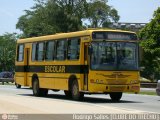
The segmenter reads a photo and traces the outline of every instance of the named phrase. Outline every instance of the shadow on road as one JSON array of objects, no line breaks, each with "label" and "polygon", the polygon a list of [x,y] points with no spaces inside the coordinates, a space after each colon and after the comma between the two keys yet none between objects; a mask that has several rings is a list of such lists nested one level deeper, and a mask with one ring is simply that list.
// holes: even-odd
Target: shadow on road
[{"label": "shadow on road", "polygon": [[26,90],[31,90],[33,88],[29,88],[27,87],[25,88],[21,88],[19,89]]},{"label": "shadow on road", "polygon": [[[138,102],[136,101],[132,101],[122,100],[118,102],[115,102],[110,99],[106,98],[101,98],[97,97],[99,98],[93,97],[91,97],[85,96],[83,100],[82,101],[78,101],[78,102],[89,103],[118,103],[116,104],[121,103],[144,103],[139,101]],[[49,94],[49,95],[45,97],[41,97],[41,98],[46,99],[53,99],[62,100],[71,101],[75,101],[71,99],[66,97],[65,95],[57,94]],[[24,96],[28,96],[35,97],[31,94],[19,94],[18,95]]]}]

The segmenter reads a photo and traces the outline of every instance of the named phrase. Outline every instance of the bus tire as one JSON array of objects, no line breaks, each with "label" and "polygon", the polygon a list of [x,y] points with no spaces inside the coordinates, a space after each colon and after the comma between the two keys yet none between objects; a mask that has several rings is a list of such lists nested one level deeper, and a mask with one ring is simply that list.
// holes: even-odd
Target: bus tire
[{"label": "bus tire", "polygon": [[64,92],[67,98],[71,98],[72,96],[70,91],[64,90]]},{"label": "bus tire", "polygon": [[77,80],[73,80],[72,82],[71,89],[71,93],[72,99],[77,101],[78,100],[82,100],[84,96],[84,93],[80,92],[79,90],[78,81]]},{"label": "bus tire", "polygon": [[39,97],[47,96],[48,92],[48,89],[40,88],[39,85],[39,80],[36,78],[35,77],[32,83],[32,85],[33,95]]},{"label": "bus tire", "polygon": [[21,88],[21,85],[17,84],[16,82],[15,84],[16,88],[19,88],[17,89]]},{"label": "bus tire", "polygon": [[120,100],[122,96],[122,92],[112,92],[114,93],[110,93],[110,96],[111,100],[116,102],[120,101]]}]

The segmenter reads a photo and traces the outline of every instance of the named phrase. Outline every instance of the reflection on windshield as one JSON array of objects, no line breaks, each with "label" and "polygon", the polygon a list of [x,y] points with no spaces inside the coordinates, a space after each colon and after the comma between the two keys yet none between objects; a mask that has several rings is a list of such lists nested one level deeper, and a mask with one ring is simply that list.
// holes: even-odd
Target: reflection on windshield
[{"label": "reflection on windshield", "polygon": [[135,43],[119,42],[94,42],[92,45],[93,49],[93,53],[91,57],[91,67],[92,69],[103,70],[136,70],[138,69],[137,50],[137,45]]}]

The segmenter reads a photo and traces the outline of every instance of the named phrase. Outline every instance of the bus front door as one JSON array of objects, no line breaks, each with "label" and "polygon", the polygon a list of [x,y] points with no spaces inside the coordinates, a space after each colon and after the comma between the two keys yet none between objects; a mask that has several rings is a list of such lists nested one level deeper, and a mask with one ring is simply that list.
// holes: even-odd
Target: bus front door
[{"label": "bus front door", "polygon": [[[84,65],[87,66],[88,66],[88,58],[89,60],[88,53],[88,43],[84,43]],[[86,72],[84,74],[84,90],[87,91],[88,91],[88,72]],[[85,70],[87,71],[87,69]]]}]

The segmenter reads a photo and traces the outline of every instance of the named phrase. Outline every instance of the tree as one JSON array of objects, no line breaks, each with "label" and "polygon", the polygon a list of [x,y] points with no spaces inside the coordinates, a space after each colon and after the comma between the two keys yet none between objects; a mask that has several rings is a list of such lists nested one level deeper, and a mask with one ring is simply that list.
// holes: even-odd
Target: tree
[{"label": "tree", "polygon": [[0,36],[0,44],[1,42],[0,47],[0,71],[13,71],[15,66],[14,64],[15,62],[16,44],[17,35],[15,33],[11,34],[7,33],[2,36]]},{"label": "tree", "polygon": [[118,14],[117,10],[112,7],[108,5],[107,4],[108,0],[90,0],[93,2],[89,2],[88,5],[88,10],[86,14],[86,18],[87,16],[86,20],[87,18],[90,22],[91,27],[97,28],[98,27],[108,27],[108,25],[112,22],[118,22],[120,17]]},{"label": "tree", "polygon": [[16,26],[19,29],[24,32],[24,37],[28,37],[44,35],[57,33],[60,32],[67,32],[76,31],[82,29],[82,23],[81,19],[83,12],[81,13],[83,4],[85,3],[84,0],[65,0],[67,1],[61,0],[35,0],[36,3],[34,7],[32,7],[32,10],[26,10],[26,14],[20,17],[18,22]]},{"label": "tree", "polygon": [[153,17],[153,18],[150,23],[149,23],[140,31],[139,35],[140,39],[143,39],[140,45],[141,45],[144,50],[144,58],[142,62],[142,65],[145,66],[145,70],[142,73],[142,75],[151,79],[159,79],[160,77],[160,46],[160,7],[154,12]]},{"label": "tree", "polygon": [[[52,34],[57,32],[56,23],[54,19],[55,18],[56,18],[55,12],[52,12],[54,8],[57,12],[58,10],[58,9],[57,5],[53,4],[52,5],[52,9],[50,9],[50,11],[47,9],[46,4],[43,0],[43,3],[42,0],[36,0],[37,3],[35,5],[31,10],[25,10],[26,14],[20,17],[18,22],[16,26],[16,27],[22,31],[23,31],[23,37],[28,37],[39,36],[43,35]],[[50,22],[51,21],[53,22]]]},{"label": "tree", "polygon": [[118,21],[120,17],[116,14],[118,14],[116,10],[106,4],[108,2],[105,0],[101,0],[103,1],[97,0],[47,0],[35,0],[35,5],[30,9],[32,10],[26,10],[24,15],[20,17],[16,27],[22,31],[23,31],[23,37],[30,37],[44,35],[52,34],[62,32],[71,32],[81,30],[84,28],[83,24],[82,24],[84,19],[89,19],[91,26],[98,27],[102,26],[104,23],[109,22],[112,20],[114,21]]}]

